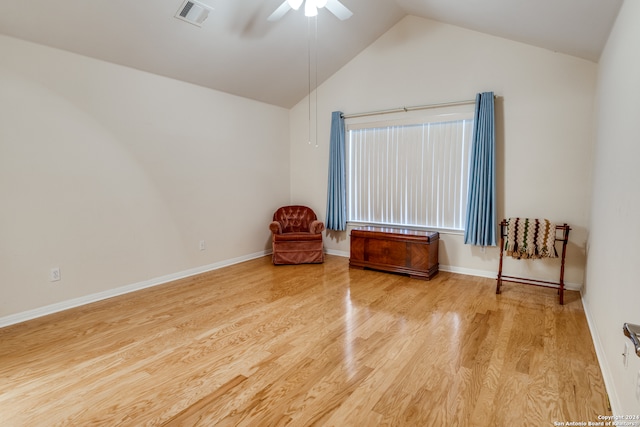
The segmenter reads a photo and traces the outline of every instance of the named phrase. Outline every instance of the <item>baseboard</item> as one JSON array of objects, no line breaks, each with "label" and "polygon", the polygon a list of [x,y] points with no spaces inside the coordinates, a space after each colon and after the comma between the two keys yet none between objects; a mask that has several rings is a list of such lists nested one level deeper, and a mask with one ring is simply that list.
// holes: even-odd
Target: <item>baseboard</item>
[{"label": "baseboard", "polygon": [[498,273],[489,271],[465,268],[439,264],[439,271],[449,272],[459,274],[495,279]]},{"label": "baseboard", "polygon": [[[0,328],[8,326],[69,309],[147,288],[203,273],[264,256],[269,255],[271,251],[267,250],[195,268],[113,289],[57,303],[0,318]],[[440,264],[439,267],[440,271],[496,279],[496,272],[456,267]],[[349,252],[327,249],[326,254],[349,258]],[[566,290],[581,290],[581,284],[566,283]]]},{"label": "baseboard", "polygon": [[[458,267],[451,266],[440,264],[439,266],[439,270],[454,273],[488,278],[493,279],[497,279],[497,273],[494,271],[487,271],[483,270],[469,269]],[[565,289],[575,291],[581,291],[583,285],[575,283],[565,282]],[[557,287],[559,286],[549,285],[549,287]]]},{"label": "baseboard", "polygon": [[590,308],[581,292],[582,303],[594,346],[600,369],[602,373],[604,382],[612,412],[615,415],[622,415],[620,402],[615,388],[612,374],[608,364],[607,364],[603,345],[590,312]]},{"label": "baseboard", "polygon": [[[468,275],[493,279],[497,279],[497,273],[494,271],[478,270],[439,264],[439,271],[449,272],[459,274]],[[583,288],[581,284],[565,282],[565,289],[568,290],[579,291]],[[330,255],[334,255],[348,258],[350,256],[349,252],[333,250],[328,250],[324,251]],[[554,287],[552,284],[550,287]]]},{"label": "baseboard", "polygon": [[326,254],[344,257],[349,258],[350,256],[349,252],[335,250],[327,249],[325,251]]},{"label": "baseboard", "polygon": [[0,318],[0,328],[41,317],[58,312],[106,299],[163,284],[203,273],[268,255],[270,251],[263,251],[247,255],[218,262],[159,277],[144,281],[68,300]]}]

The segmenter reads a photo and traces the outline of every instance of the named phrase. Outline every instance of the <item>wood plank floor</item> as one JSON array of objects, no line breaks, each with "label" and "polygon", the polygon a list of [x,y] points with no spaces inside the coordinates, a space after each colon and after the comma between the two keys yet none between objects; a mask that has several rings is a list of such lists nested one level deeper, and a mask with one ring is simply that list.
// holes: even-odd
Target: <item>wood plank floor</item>
[{"label": "wood plank floor", "polygon": [[0,329],[0,424],[4,426],[104,425],[301,426],[552,426],[554,422],[597,421],[597,416],[610,414],[602,378],[578,292],[566,292],[564,306],[558,305],[555,290],[507,283],[501,295],[495,295],[495,280],[441,272],[430,282],[368,270],[349,270],[347,258],[328,256],[324,265],[272,266],[267,257]]}]

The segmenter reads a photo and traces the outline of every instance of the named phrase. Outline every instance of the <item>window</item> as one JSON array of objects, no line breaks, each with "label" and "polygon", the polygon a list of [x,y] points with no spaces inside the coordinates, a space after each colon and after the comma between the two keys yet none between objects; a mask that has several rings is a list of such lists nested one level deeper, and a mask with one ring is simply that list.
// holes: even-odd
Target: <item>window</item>
[{"label": "window", "polygon": [[447,230],[463,230],[466,212],[469,158],[473,125],[473,105],[463,107],[463,111],[451,112],[430,111],[402,121],[392,120],[373,122],[347,123],[347,221],[385,225],[425,227]]}]

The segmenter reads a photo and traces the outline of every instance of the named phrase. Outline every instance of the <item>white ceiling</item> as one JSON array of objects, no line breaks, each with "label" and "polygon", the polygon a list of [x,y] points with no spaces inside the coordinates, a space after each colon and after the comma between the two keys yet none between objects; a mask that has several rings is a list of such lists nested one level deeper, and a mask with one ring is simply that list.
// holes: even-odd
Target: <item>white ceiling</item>
[{"label": "white ceiling", "polygon": [[[36,0],[20,1],[0,0],[0,33],[245,97],[288,108],[300,101],[308,92],[308,21],[301,10],[291,11],[279,22],[268,22],[267,18],[284,0],[198,0],[215,8],[201,28],[173,18],[184,0]],[[326,10],[321,10],[318,17],[318,83],[322,82],[408,14],[436,20],[530,44],[597,62],[623,0],[341,0],[355,15],[346,21],[340,21]]]}]

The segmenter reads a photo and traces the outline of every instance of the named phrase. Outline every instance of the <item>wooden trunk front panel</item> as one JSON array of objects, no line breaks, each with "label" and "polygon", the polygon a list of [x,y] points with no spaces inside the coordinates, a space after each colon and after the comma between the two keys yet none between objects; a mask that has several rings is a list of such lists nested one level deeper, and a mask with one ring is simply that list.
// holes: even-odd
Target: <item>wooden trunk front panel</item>
[{"label": "wooden trunk front panel", "polygon": [[413,277],[429,279],[438,273],[438,248],[439,234],[435,232],[375,227],[361,227],[352,230],[351,235],[350,258],[350,267],[357,268],[368,268],[385,271],[409,274]]}]

